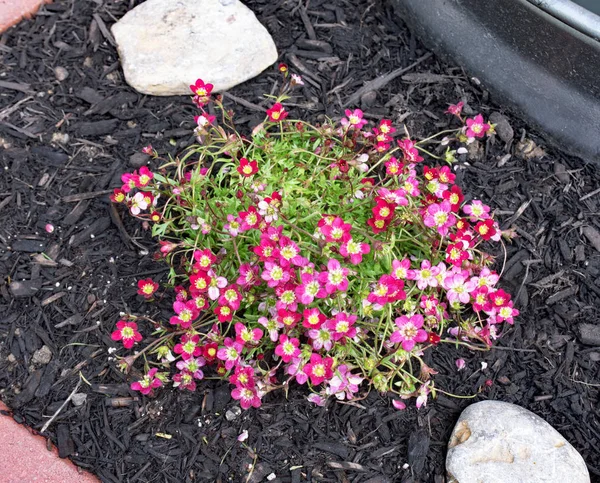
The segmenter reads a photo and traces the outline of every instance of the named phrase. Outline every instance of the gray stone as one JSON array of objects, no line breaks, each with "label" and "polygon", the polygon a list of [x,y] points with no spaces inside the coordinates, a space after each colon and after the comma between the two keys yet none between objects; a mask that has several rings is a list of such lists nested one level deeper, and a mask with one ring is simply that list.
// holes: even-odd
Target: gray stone
[{"label": "gray stone", "polygon": [[139,153],[135,153],[129,157],[129,164],[133,167],[138,168],[147,164],[150,157],[147,155],[143,153],[137,152]]},{"label": "gray stone", "polygon": [[87,398],[87,394],[85,393],[75,393],[71,399],[71,400],[74,406],[78,407],[83,405],[86,402]]},{"label": "gray stone", "polygon": [[126,80],[131,86],[140,92],[152,95],[166,95],[191,94],[189,86],[199,78],[214,85],[216,91],[226,90],[257,75],[277,60],[278,54],[271,36],[255,17],[254,13],[237,0],[148,0],[130,11],[112,27]]},{"label": "gray stone", "polygon": [[69,73],[67,69],[63,67],[57,66],[59,67],[55,67],[54,71],[56,79],[60,82],[61,82],[67,79],[69,75]]},{"label": "gray stone", "polygon": [[517,405],[496,401],[484,401],[472,405],[463,411],[452,433],[446,461],[449,483],[548,483],[552,482],[589,483],[590,477],[583,458],[551,425],[533,413]]},{"label": "gray stone", "polygon": [[225,416],[228,421],[232,421],[236,419],[241,415],[241,411],[240,407],[236,406],[235,406],[228,410],[227,409]]},{"label": "gray stone", "polygon": [[497,134],[503,142],[507,142],[511,141],[514,137],[514,130],[510,125],[508,119],[503,115],[497,112],[494,112],[490,115],[489,120],[496,125],[495,128]]},{"label": "gray stone", "polygon": [[49,347],[44,344],[39,350],[35,351],[32,358],[32,362],[37,365],[45,365],[49,363],[52,358],[52,353]]}]

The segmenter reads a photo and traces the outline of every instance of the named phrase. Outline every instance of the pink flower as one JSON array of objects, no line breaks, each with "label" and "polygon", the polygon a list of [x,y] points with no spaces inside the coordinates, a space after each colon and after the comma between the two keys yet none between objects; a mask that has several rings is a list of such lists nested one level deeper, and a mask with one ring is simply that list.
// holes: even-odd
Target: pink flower
[{"label": "pink flower", "polygon": [[316,405],[321,407],[325,405],[327,399],[320,395],[315,393],[311,393],[307,398],[308,401]]},{"label": "pink flower", "polygon": [[403,300],[407,297],[404,291],[404,283],[402,280],[398,280],[389,275],[382,275],[373,290],[367,297],[368,302],[374,303],[382,305],[399,300]]},{"label": "pink flower", "polygon": [[159,284],[155,282],[150,278],[146,279],[140,280],[137,283],[138,289],[137,293],[147,299],[151,299],[156,291],[158,290]]},{"label": "pink flower", "polygon": [[239,270],[240,275],[236,281],[239,286],[245,289],[248,289],[256,285],[260,285],[261,281],[260,282],[259,270],[257,266],[254,266],[248,263],[243,263],[245,264],[240,265]]},{"label": "pink flower", "polygon": [[327,351],[331,350],[333,346],[333,338],[332,334],[330,330],[326,325],[322,325],[319,329],[311,329],[307,331],[307,335],[312,341],[311,345],[314,350],[319,350],[323,349]]},{"label": "pink flower", "polygon": [[310,362],[304,366],[303,370],[310,379],[312,385],[316,385],[320,384],[327,379],[330,379],[333,375],[332,367],[333,365],[333,358],[330,357],[322,358],[319,354],[313,353],[310,358]]},{"label": "pink flower", "polygon": [[283,235],[279,240],[279,250],[280,262],[283,267],[288,267],[292,264],[298,266],[304,266],[308,261],[304,257],[300,256],[300,249],[297,244],[287,237]]},{"label": "pink flower", "polygon": [[218,301],[219,305],[226,305],[235,311],[239,309],[242,298],[240,293],[235,285],[230,285],[225,287]]},{"label": "pink flower", "polygon": [[352,227],[351,225],[344,222],[342,218],[336,216],[331,223],[323,224],[320,228],[321,233],[325,236],[327,242],[334,243],[341,242],[345,236],[349,236],[349,233]]},{"label": "pink flower", "polygon": [[178,373],[173,376],[173,387],[178,387],[181,391],[186,389],[192,392],[196,390],[196,383],[192,374],[188,371],[185,370]]},{"label": "pink flower", "polygon": [[307,305],[313,302],[315,298],[321,289],[321,285],[318,280],[318,278],[315,274],[305,273],[301,273],[301,283],[295,290],[300,303]]},{"label": "pink flower", "polygon": [[214,86],[212,84],[206,83],[201,79],[198,79],[194,84],[190,85],[190,89],[194,94],[193,102],[199,107],[201,107],[209,101],[209,97],[212,91]]},{"label": "pink flower", "polygon": [[333,338],[336,341],[344,340],[346,338],[353,338],[356,334],[356,328],[353,326],[357,319],[357,315],[350,315],[343,312],[335,314],[335,317],[327,321],[325,325],[332,332]]},{"label": "pink flower", "polygon": [[409,139],[397,140],[398,145],[403,152],[404,158],[407,162],[412,163],[416,163],[422,161],[423,159],[419,154],[418,150],[415,143]]},{"label": "pink flower", "polygon": [[279,335],[279,343],[275,349],[275,353],[282,359],[284,363],[289,363],[292,359],[300,356],[301,352],[299,348],[299,340],[296,338],[290,338],[284,334]]},{"label": "pink flower", "polygon": [[451,211],[451,205],[446,199],[440,203],[434,203],[428,206],[427,210],[423,216],[423,221],[426,226],[431,227],[435,227],[442,236],[447,235],[450,227],[456,224],[456,217]]},{"label": "pink flower", "polygon": [[357,265],[361,263],[363,255],[370,253],[370,246],[366,243],[362,243],[354,241],[351,237],[348,240],[342,243],[339,250],[341,255],[350,259],[351,264]]},{"label": "pink flower", "polygon": [[303,326],[308,329],[318,329],[323,325],[326,320],[325,314],[322,314],[318,308],[312,308],[310,309],[305,309],[303,312]]},{"label": "pink flower", "polygon": [[233,374],[229,378],[229,382],[239,387],[247,387],[251,388],[255,386],[254,371],[252,367],[248,366],[242,366],[238,365],[235,369]]},{"label": "pink flower", "polygon": [[125,349],[131,349],[136,342],[140,342],[143,338],[141,334],[137,331],[138,325],[134,322],[128,322],[121,320],[116,323],[116,329],[111,335],[111,339],[115,341],[121,340]]},{"label": "pink flower", "polygon": [[479,220],[484,220],[490,218],[489,214],[490,210],[489,206],[485,205],[479,200],[474,200],[469,204],[464,205],[462,209],[464,213],[470,216],[470,221],[475,222]]},{"label": "pink flower", "polygon": [[182,359],[185,360],[200,356],[202,353],[202,347],[198,345],[200,337],[199,335],[194,335],[184,334],[181,338],[181,342],[173,347],[173,351],[177,354],[181,354]]},{"label": "pink flower", "polygon": [[421,264],[421,270],[415,270],[415,279],[417,283],[417,287],[421,290],[425,290],[425,288],[430,287],[434,288],[438,286],[438,281],[437,277],[441,270],[437,267],[432,267],[430,260],[424,260]]},{"label": "pink flower", "polygon": [[324,283],[324,288],[320,290],[318,296],[323,298],[331,294],[337,290],[342,291],[346,291],[348,287],[348,281],[347,277],[349,270],[341,266],[338,260],[334,259],[330,259],[327,265],[328,271],[319,273],[318,278],[319,282]]},{"label": "pink flower", "polygon": [[252,251],[259,257],[260,261],[265,262],[274,262],[279,256],[279,251],[276,247],[274,241],[270,240],[267,238],[262,237],[259,245],[252,248]]},{"label": "pink flower", "polygon": [[461,101],[456,104],[450,104],[447,110],[446,109],[446,113],[451,114],[457,116],[460,120],[460,117],[462,110],[464,106],[464,102]]},{"label": "pink flower", "polygon": [[484,136],[486,132],[490,129],[490,125],[484,122],[483,115],[479,114],[474,118],[470,118],[466,120],[466,136],[472,138],[480,138]]},{"label": "pink flower", "polygon": [[359,385],[363,382],[364,378],[356,374],[352,374],[346,364],[342,364],[337,367],[333,376],[329,381],[326,391],[327,395],[334,395],[339,400],[348,399],[350,401],[359,390]]},{"label": "pink flower", "polygon": [[286,373],[290,375],[295,377],[297,383],[301,385],[307,383],[308,377],[304,370],[302,366],[302,360],[299,358],[292,360],[285,368]]},{"label": "pink flower", "polygon": [[408,273],[410,270],[410,266],[411,266],[409,258],[405,258],[401,261],[396,259],[392,261],[392,269],[391,276],[397,280],[401,280],[409,278]]},{"label": "pink flower", "polygon": [[240,158],[240,164],[237,168],[238,173],[245,177],[250,177],[258,172],[258,166],[257,161],[254,160],[249,162],[247,158]]},{"label": "pink flower", "polygon": [[400,400],[392,400],[392,404],[395,409],[399,410],[403,410],[406,408],[406,404]]},{"label": "pink flower", "polygon": [[497,309],[495,315],[495,322],[505,322],[512,325],[514,322],[514,317],[518,316],[520,312],[513,307],[513,302],[511,301],[505,305]]},{"label": "pink flower", "polygon": [[263,335],[263,331],[258,328],[251,329],[243,324],[241,323],[236,323],[234,327],[235,327],[236,337],[236,342],[237,342],[243,345],[249,344],[250,345],[257,345]]},{"label": "pink flower", "polygon": [[275,122],[283,121],[288,115],[281,103],[275,103],[271,108],[266,111],[270,121]]},{"label": "pink flower", "polygon": [[240,230],[241,223],[241,219],[231,214],[227,214],[227,219],[228,223],[225,224],[223,228],[233,237],[235,237],[239,234]]},{"label": "pink flower", "polygon": [[353,111],[349,109],[345,110],[346,117],[341,119],[341,124],[345,127],[357,129],[361,129],[366,123],[367,125],[367,120],[363,119],[363,113],[361,109],[356,109]]},{"label": "pink flower", "polygon": [[248,409],[251,407],[257,408],[261,406],[261,399],[258,394],[256,388],[241,387],[237,387],[232,390],[231,394],[232,398],[240,401],[240,406],[244,409]]},{"label": "pink flower", "polygon": [[294,311],[282,309],[279,309],[277,313],[277,319],[285,328],[290,329],[296,326],[301,319],[302,319],[302,315]]},{"label": "pink flower", "polygon": [[174,325],[179,325],[182,329],[186,329],[190,327],[193,321],[197,319],[199,315],[199,311],[194,300],[184,302],[182,301],[175,301],[173,304],[173,308],[177,315],[170,318],[170,323]]},{"label": "pink flower", "polygon": [[279,335],[279,329],[283,328],[284,324],[277,318],[260,317],[257,322],[262,325],[268,331],[269,337],[272,342],[277,342]]},{"label": "pink flower", "polygon": [[386,170],[386,174],[389,176],[396,176],[400,175],[404,166],[403,163],[396,158],[395,157],[391,157],[385,164]]},{"label": "pink flower", "polygon": [[243,349],[243,345],[236,341],[228,337],[224,341],[224,347],[220,348],[217,353],[217,358],[225,362],[225,368],[230,371],[238,362],[240,360],[240,356]]},{"label": "pink flower", "polygon": [[261,274],[261,278],[266,281],[268,286],[272,288],[285,283],[289,281],[291,276],[289,272],[276,263],[266,261],[265,264],[265,268]]},{"label": "pink flower", "polygon": [[399,330],[395,331],[391,336],[389,340],[393,343],[401,343],[402,349],[408,352],[414,348],[417,342],[423,342],[427,340],[427,332],[421,328],[423,325],[423,316],[419,314],[415,314],[410,317],[406,316],[402,316],[395,319],[395,322]]},{"label": "pink flower", "polygon": [[465,271],[458,273],[451,273],[444,278],[443,282],[443,286],[446,291],[446,296],[449,302],[453,303],[457,301],[463,304],[469,303],[471,297],[470,294],[476,287],[476,286],[472,279],[467,281],[468,277],[468,273]]},{"label": "pink flower", "polygon": [[213,263],[215,263],[216,259],[215,255],[208,249],[201,250],[195,250],[193,256],[195,261],[194,268],[198,270],[204,271],[208,271],[211,267]]},{"label": "pink flower", "polygon": [[297,296],[295,292],[296,284],[289,283],[281,286],[281,284],[275,288],[275,292],[278,297],[276,304],[276,310],[284,309],[288,309],[293,311],[297,310],[298,305],[297,301]]},{"label": "pink flower", "polygon": [[132,390],[141,392],[144,395],[148,395],[152,393],[153,389],[162,386],[162,382],[156,375],[158,368],[153,368],[144,376],[142,380],[134,382],[130,386]]},{"label": "pink flower", "polygon": [[457,359],[455,362],[458,372],[465,368],[466,364],[464,359]]},{"label": "pink flower", "polygon": [[203,293],[207,292],[210,286],[212,279],[207,272],[198,272],[200,273],[190,276],[190,291],[194,293]]},{"label": "pink flower", "polygon": [[250,206],[247,211],[240,212],[239,217],[241,221],[240,227],[241,231],[247,231],[258,227],[261,220],[261,217],[257,210],[255,206]]}]

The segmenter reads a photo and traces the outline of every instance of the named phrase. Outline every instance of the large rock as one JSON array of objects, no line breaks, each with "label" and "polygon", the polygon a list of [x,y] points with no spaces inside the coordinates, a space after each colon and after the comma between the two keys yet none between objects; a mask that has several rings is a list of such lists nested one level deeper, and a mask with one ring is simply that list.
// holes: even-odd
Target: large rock
[{"label": "large rock", "polygon": [[272,38],[250,10],[237,0],[148,0],[130,11],[111,27],[116,41],[126,81],[139,92],[152,95],[169,95],[192,94],[188,86],[200,78],[215,85],[215,90],[226,90],[255,76],[277,60],[278,54]]},{"label": "large rock", "polygon": [[545,421],[533,413],[517,405],[495,401],[484,401],[469,406],[461,415],[454,429],[449,445],[446,466],[450,483],[590,483],[590,477],[583,458],[556,430]]}]

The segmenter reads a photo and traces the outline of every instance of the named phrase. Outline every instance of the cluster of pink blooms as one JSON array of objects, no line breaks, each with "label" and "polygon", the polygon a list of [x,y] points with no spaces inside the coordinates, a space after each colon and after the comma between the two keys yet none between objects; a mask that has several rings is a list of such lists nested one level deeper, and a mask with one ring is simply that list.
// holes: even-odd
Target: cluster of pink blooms
[{"label": "cluster of pink blooms", "polygon": [[[206,236],[217,230],[235,244],[237,257],[233,265],[222,262],[230,254],[202,241],[189,252],[188,283],[177,286],[170,327],[184,333],[172,348],[178,371],[172,378],[174,385],[183,390],[196,390],[196,382],[204,377],[203,368],[210,365],[233,385],[232,396],[244,408],[259,407],[264,394],[293,380],[311,387],[310,401],[322,405],[328,397],[353,399],[367,375],[344,359],[345,348],[381,339],[392,361],[401,361],[439,343],[452,319],[451,313],[472,309],[477,323],[451,325],[447,331],[454,340],[479,340],[491,345],[498,336],[501,322],[511,324],[518,313],[509,295],[497,286],[499,276],[479,261],[476,248],[484,241],[498,241],[503,234],[486,205],[477,200],[466,201],[450,167],[419,166],[423,160],[417,143],[409,139],[394,140],[394,129],[388,119],[369,130],[361,110],[347,110],[336,135],[369,148],[368,156],[357,160],[342,159],[330,166],[337,179],[357,179],[362,199],[368,195],[370,215],[360,226],[342,211],[317,214],[308,233],[311,242],[323,249],[317,257],[294,237],[283,221],[287,200],[281,191],[265,191],[267,185],[259,161],[239,156],[230,175],[239,177],[239,188],[234,197],[239,208],[218,218],[192,221]],[[432,259],[415,258],[407,254],[390,258],[391,270],[367,280],[357,278],[361,266],[373,265],[392,232],[409,225],[420,227],[432,244]],[[144,166],[137,172],[123,175],[123,188],[114,191],[113,201],[126,203],[132,214],[142,217],[156,207],[157,198],[147,191],[154,175]],[[119,321],[112,337],[129,349],[142,339],[134,322]],[[469,138],[481,137],[492,128],[480,115],[466,121],[462,131]],[[386,313],[390,305],[394,311],[393,326],[383,334],[375,333],[372,321],[375,313]],[[147,395],[162,383],[154,368],[131,387]],[[199,108],[207,104],[213,86],[199,80],[190,87]],[[275,103],[267,112],[267,123],[278,125],[289,115],[281,103]],[[382,179],[365,177],[369,157],[384,159]],[[151,279],[139,281],[139,295],[150,299],[159,287]],[[427,380],[414,394],[419,406],[425,403],[433,385]],[[178,185],[170,187],[174,201],[192,177],[188,171]],[[182,244],[162,240],[160,251],[166,257]],[[205,111],[195,122],[204,130],[215,121]],[[462,102],[450,107],[448,112],[461,120]],[[214,320],[209,330],[197,331],[199,320]],[[241,260],[237,251],[242,245],[249,256]],[[149,219],[159,222],[163,218],[153,210]],[[276,361],[275,367],[264,359],[268,355]],[[402,408],[405,403],[394,401],[395,407]],[[359,291],[358,286],[367,282],[367,288]],[[204,167],[200,175],[209,175]]]}]

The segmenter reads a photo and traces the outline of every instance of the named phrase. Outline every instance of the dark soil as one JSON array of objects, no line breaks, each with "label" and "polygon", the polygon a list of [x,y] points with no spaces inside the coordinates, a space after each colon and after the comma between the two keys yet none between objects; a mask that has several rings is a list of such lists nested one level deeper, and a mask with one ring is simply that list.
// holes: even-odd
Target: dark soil
[{"label": "dark soil", "polygon": [[[457,66],[449,65],[432,56],[382,88],[352,103],[362,107],[369,119],[390,118],[417,139],[443,128],[451,121],[443,113],[449,102],[466,101],[466,112],[498,116],[499,136],[472,150],[456,169],[467,194],[491,203],[504,227],[515,226],[519,237],[507,247],[504,283],[514,294],[522,314],[493,351],[475,354],[445,346],[433,354],[431,364],[440,371],[436,385],[454,394],[479,394],[473,399],[439,398],[421,409],[393,410],[389,399],[374,392],[357,404],[330,403],[324,409],[306,403],[302,389],[269,396],[262,408],[237,414],[227,385],[207,380],[194,395],[165,389],[153,400],[129,392],[130,377],[118,372],[109,359],[110,334],[120,312],[160,314],[160,309],[137,298],[135,281],[148,275],[165,281],[165,268],[151,259],[155,244],[141,226],[110,206],[105,192],[118,185],[121,172],[132,170],[142,146],[150,143],[162,153],[174,153],[192,142],[193,106],[189,98],[152,98],[135,93],[124,81],[116,51],[107,28],[138,2],[61,0],[43,8],[35,18],[20,24],[0,37],[0,152],[0,397],[14,409],[14,418],[39,430],[80,382],[87,399],[81,406],[67,405],[45,432],[65,455],[107,482],[265,481],[272,472],[280,482],[443,482],[447,439],[461,410],[475,400],[492,399],[516,403],[537,413],[561,432],[585,458],[593,479],[600,479],[599,341],[600,321],[600,171],[548,147],[528,127],[496,106],[486,91]],[[304,117],[340,116],[344,104],[367,81],[419,60],[427,52],[384,2],[353,0],[312,0],[306,12],[302,2],[255,0],[246,2],[273,35],[283,60],[307,80],[302,96],[293,100]],[[280,76],[274,67],[230,93],[260,106]],[[229,100],[238,113],[238,123],[250,130],[265,114]],[[49,364],[33,363],[33,354],[45,344],[52,350]],[[331,52],[309,49],[304,41],[312,35],[331,46]],[[67,68],[68,79],[57,81],[55,67]],[[467,369],[456,372],[455,358],[467,360]],[[235,439],[245,429],[250,435],[244,446]],[[44,231],[46,222],[57,226],[53,235]],[[505,254],[497,252],[500,267]]]}]

